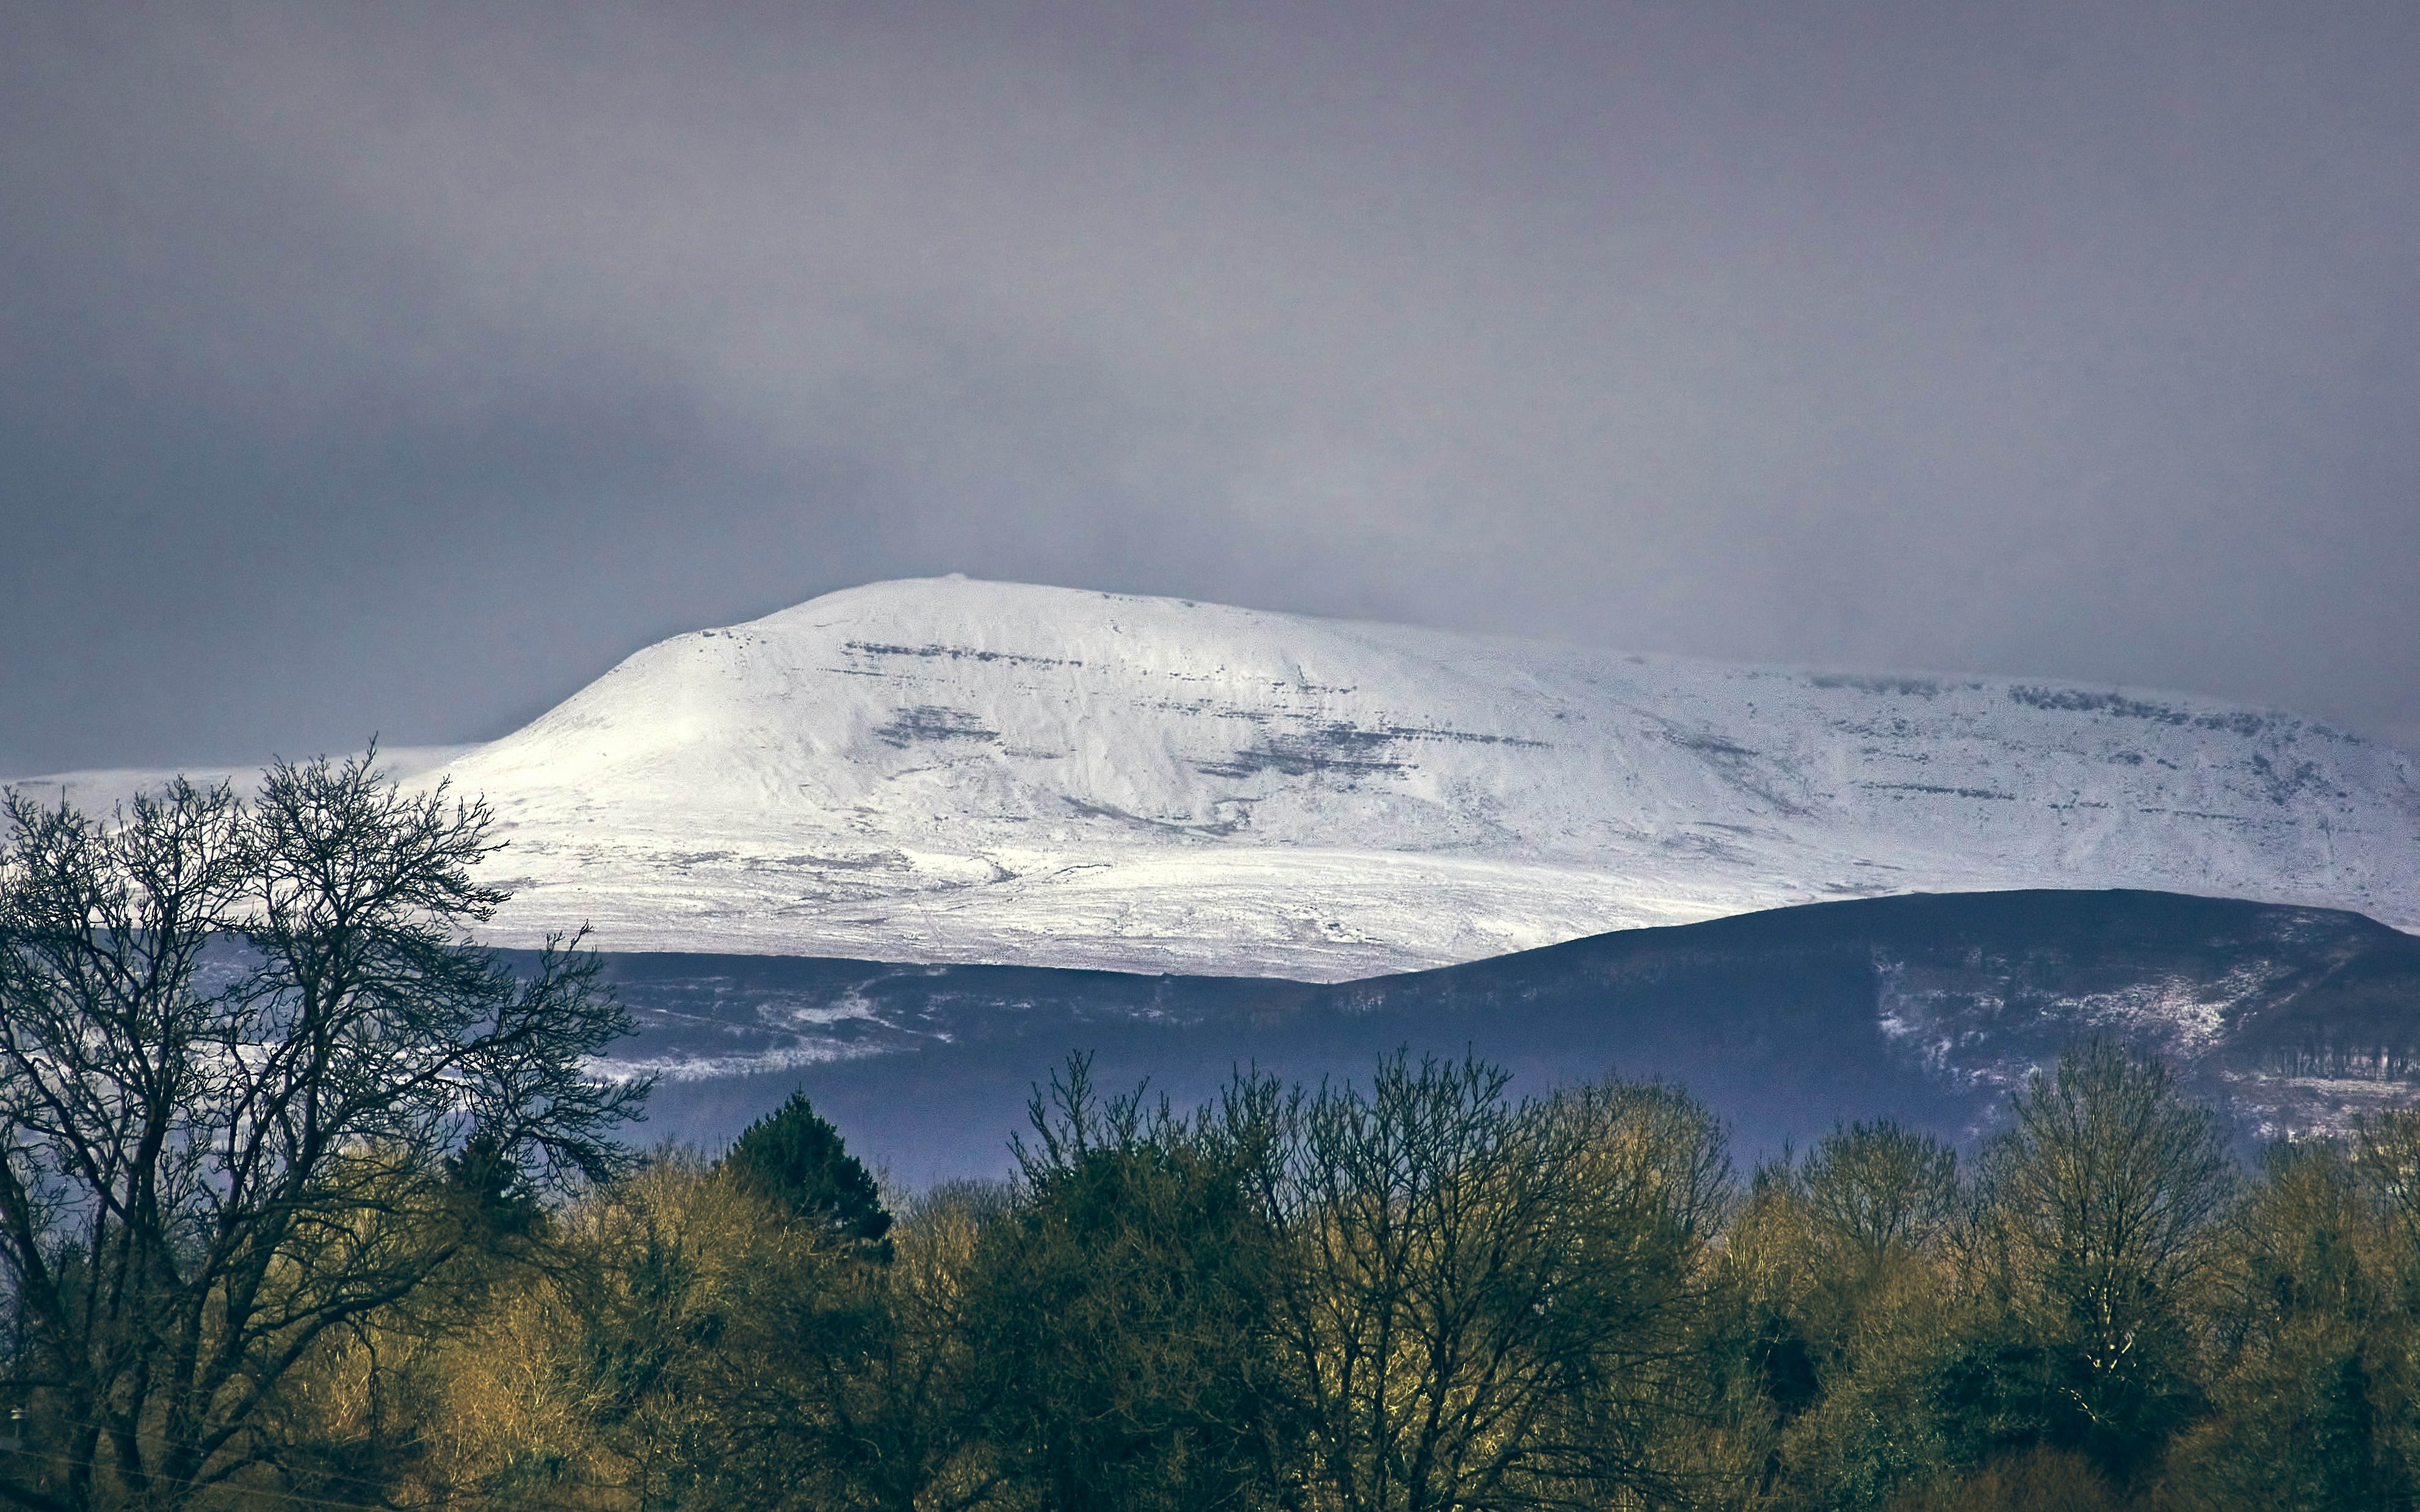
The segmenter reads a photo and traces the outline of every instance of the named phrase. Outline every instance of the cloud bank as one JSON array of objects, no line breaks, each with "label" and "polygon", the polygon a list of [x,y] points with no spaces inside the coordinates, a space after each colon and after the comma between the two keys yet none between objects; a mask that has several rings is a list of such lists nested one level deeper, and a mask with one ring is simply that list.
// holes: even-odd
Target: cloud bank
[{"label": "cloud bank", "polygon": [[2420,747],[2420,158],[2407,83],[2420,62],[2420,19],[2407,8],[1756,6],[666,7],[109,8],[23,5],[0,49],[0,771],[185,761],[499,735],[643,642],[872,579],[952,571],[1718,656],[2080,677],[2284,704]]}]

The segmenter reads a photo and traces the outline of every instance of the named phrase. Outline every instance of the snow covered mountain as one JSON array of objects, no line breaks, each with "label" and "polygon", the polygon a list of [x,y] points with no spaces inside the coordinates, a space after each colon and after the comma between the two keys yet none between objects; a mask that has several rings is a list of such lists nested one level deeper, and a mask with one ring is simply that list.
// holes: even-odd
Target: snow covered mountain
[{"label": "snow covered mountain", "polygon": [[710,950],[1342,980],[1478,959],[1604,932],[1851,896],[2024,887],[2139,887],[2350,909],[2420,930],[2420,761],[2307,720],[2186,697],[1976,677],[1865,676],[1700,662],[1273,614],[1201,603],[949,579],[878,583],[645,648],[523,730],[423,774],[489,798],[508,841],[490,876],[518,893],[491,937],[514,945],[589,919],[608,950]]}]

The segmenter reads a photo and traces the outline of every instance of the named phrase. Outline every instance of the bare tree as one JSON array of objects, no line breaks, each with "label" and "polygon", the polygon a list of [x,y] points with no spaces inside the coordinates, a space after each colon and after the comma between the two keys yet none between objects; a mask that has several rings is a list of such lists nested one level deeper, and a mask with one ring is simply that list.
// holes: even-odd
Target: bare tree
[{"label": "bare tree", "polygon": [[1989,1275],[2023,1337],[2042,1350],[2052,1435],[2084,1447],[2121,1479],[2150,1454],[2187,1412],[2193,1348],[2186,1314],[2216,1252],[2214,1223],[2231,1200],[2237,1175],[2217,1114],[2185,1099],[2159,1062],[2134,1059],[2107,1041],[2094,1040],[2065,1052],[2051,1075],[2037,1074],[2012,1103],[2016,1126],[1984,1153],[1981,1188],[1986,1209],[1978,1239]]},{"label": "bare tree", "polygon": [[49,1512],[116,1504],[175,1508],[220,1489],[267,1485],[280,1453],[271,1407],[280,1384],[330,1332],[415,1298],[479,1230],[477,1208],[497,1185],[600,1177],[620,1161],[609,1129],[639,1109],[644,1085],[603,1086],[582,1073],[583,1057],[629,1028],[629,1019],[598,985],[596,957],[551,942],[526,980],[467,941],[466,925],[489,918],[504,894],[473,882],[471,868],[493,849],[485,805],[401,793],[364,759],[272,766],[255,801],[180,780],[103,821],[8,796],[13,841],[0,856],[0,1280],[23,1340],[8,1367],[33,1405],[31,1443],[0,1459],[0,1499]]},{"label": "bare tree", "polygon": [[1719,1132],[1700,1110],[1668,1088],[1610,1083],[1515,1105],[1504,1097],[1509,1073],[1476,1061],[1411,1063],[1400,1055],[1382,1063],[1369,1093],[1336,1086],[1287,1099],[1269,1082],[1243,1082],[1228,1095],[1228,1120],[1239,1147],[1262,1149],[1262,1200],[1294,1250],[1279,1326],[1310,1396],[1324,1497],[1355,1512],[1606,1505],[1627,1493],[1671,1493],[1681,1478],[1658,1443],[1694,1412],[1690,1351],[1710,1271],[1708,1247],[1727,1199],[1728,1175]]},{"label": "bare tree", "polygon": [[2388,1109],[2360,1119],[2353,1130],[2352,1149],[2355,1167],[2367,1180],[2376,1194],[2399,1219],[2412,1240],[2420,1242],[2420,1109]]},{"label": "bare tree", "polygon": [[1886,1120],[1843,1126],[1821,1140],[1800,1165],[1799,1179],[1807,1207],[1829,1236],[1849,1246],[1869,1276],[1892,1251],[1920,1251],[1927,1247],[1955,1214],[1959,1195],[1955,1152],[1937,1139]]}]

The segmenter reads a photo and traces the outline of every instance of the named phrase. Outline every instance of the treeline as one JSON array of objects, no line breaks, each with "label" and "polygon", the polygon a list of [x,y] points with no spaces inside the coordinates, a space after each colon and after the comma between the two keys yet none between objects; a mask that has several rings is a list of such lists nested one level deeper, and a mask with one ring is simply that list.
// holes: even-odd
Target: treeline
[{"label": "treeline", "polygon": [[[718,1162],[670,1149],[566,1202],[541,1206],[502,1171],[456,1175],[477,1233],[430,1291],[326,1337],[284,1382],[271,1431],[284,1446],[225,1499],[248,1504],[565,1508],[2410,1508],[2420,1458],[2420,1116],[2382,1115],[2346,1144],[2295,1143],[2240,1171],[2214,1114],[2178,1096],[2160,1067],[2092,1042],[2013,1098],[2011,1128],[1965,1162],[1935,1139],[1885,1123],[1851,1125],[1735,1182],[1716,1122],[1672,1087],[1610,1080],[1517,1102],[1489,1065],[1388,1058],[1368,1085],[1298,1088],[1248,1075],[1196,1111],[1096,1092],[1079,1057],[1037,1100],[1012,1184],[943,1186],[887,1208],[874,1181],[801,1097],[753,1127]],[[37,1401],[27,1442],[58,1442]]]},{"label": "treeline", "polygon": [[644,1091],[590,1081],[582,1066],[629,1025],[582,952],[553,949],[520,978],[464,937],[504,896],[475,885],[486,810],[397,791],[363,761],[273,767],[255,800],[181,783],[105,821],[8,798],[0,908],[0,1503],[44,1512],[230,1507],[1086,1512],[1090,1509],[1545,1512],[1558,1508],[2412,1508],[2420,1460],[2420,1113],[2381,1113],[2342,1141],[2282,1145],[2242,1170],[2216,1115],[2108,1042],[2083,1044],[2012,1097],[2007,1132],[1968,1154],[1887,1122],[1850,1126],[1739,1178],[1716,1121],[1674,1087],[1613,1079],[1516,1101],[1498,1068],[1395,1056],[1363,1084],[1302,1088],[1245,1074],[1198,1110],[1096,1090],[1080,1057],[1038,1093],[1011,1182],[887,1196],[802,1098],[713,1157],[672,1149],[640,1160],[609,1135]]}]

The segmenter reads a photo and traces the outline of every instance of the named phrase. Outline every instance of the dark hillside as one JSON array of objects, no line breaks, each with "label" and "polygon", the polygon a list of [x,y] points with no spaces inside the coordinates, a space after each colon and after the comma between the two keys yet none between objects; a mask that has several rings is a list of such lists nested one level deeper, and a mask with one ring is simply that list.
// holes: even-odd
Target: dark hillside
[{"label": "dark hillside", "polygon": [[2356,1110],[2420,1097],[2420,940],[2351,913],[2136,891],[2036,891],[1861,899],[1600,936],[1450,968],[1324,987],[1256,979],[1151,977],[1035,968],[904,965],[803,958],[655,954],[613,957],[612,977],[644,1025],[627,1056],[670,1072],[656,1101],[655,1133],[716,1144],[800,1087],[875,1160],[907,1181],[1001,1171],[1030,1086],[1072,1048],[1094,1052],[1105,1086],[1149,1078],[1181,1102],[1207,1096],[1235,1065],[1256,1064],[1293,1078],[1359,1074],[1395,1045],[1458,1055],[1466,1047],[1513,1069],[1530,1088],[1605,1072],[1677,1079],[1731,1124],[1743,1152],[1809,1139],[1840,1119],[1889,1115],[1962,1140],[1996,1125],[2010,1089],[2070,1041],[2099,1031],[2170,1058],[2194,1094],[2224,1104],[2245,1135],[2339,1127]]}]

